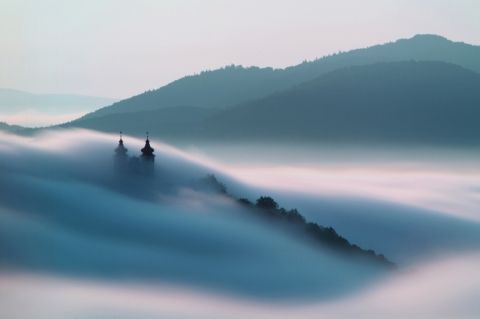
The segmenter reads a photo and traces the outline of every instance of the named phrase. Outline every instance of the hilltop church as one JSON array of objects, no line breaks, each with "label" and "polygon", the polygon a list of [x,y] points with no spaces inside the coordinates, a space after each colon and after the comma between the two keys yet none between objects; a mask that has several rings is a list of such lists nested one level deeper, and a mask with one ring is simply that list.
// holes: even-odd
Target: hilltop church
[{"label": "hilltop church", "polygon": [[135,173],[143,175],[153,175],[154,171],[155,163],[155,159],[154,148],[152,148],[150,144],[148,132],[147,133],[147,137],[145,142],[145,146],[141,150],[141,154],[139,157],[135,156],[130,157],[127,155],[128,149],[125,147],[122,136],[122,132],[120,132],[120,138],[117,146],[115,150],[114,161],[114,167],[116,172],[123,173]]}]

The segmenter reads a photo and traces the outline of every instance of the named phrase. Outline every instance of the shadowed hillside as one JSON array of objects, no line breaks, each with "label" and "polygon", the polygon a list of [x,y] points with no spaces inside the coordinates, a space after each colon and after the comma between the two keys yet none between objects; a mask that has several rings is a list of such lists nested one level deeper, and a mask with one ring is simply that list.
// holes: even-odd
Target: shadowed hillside
[{"label": "shadowed hillside", "polygon": [[95,118],[81,119],[65,126],[76,126],[106,131],[126,131],[137,135],[147,129],[157,136],[167,139],[230,141],[237,140],[249,141],[263,139],[281,142],[290,140],[356,143],[361,142],[460,144],[477,143],[480,139],[480,129],[476,122],[480,114],[480,74],[456,65],[440,62],[411,62],[384,63],[349,67],[328,73],[313,80],[275,94],[222,110],[215,109],[187,107],[169,108],[125,114],[116,114]]},{"label": "shadowed hillside", "polygon": [[211,108],[228,107],[265,96],[315,78],[326,73],[346,66],[372,64],[371,63],[411,60],[425,61],[430,60],[442,61],[456,64],[475,71],[480,72],[480,47],[457,42],[453,42],[442,37],[433,35],[418,35],[412,38],[399,40],[395,42],[335,54],[284,69],[280,69],[232,66],[216,70],[203,72],[197,75],[187,76],[155,90],[151,90],[101,109],[86,116],[93,117],[122,112],[130,112],[180,106],[211,107]]},{"label": "shadowed hillside", "polygon": [[328,74],[312,81],[286,91],[227,110],[208,120],[204,127],[207,135],[213,137],[234,138],[249,139],[253,138],[278,139],[321,139],[327,141],[364,142],[397,142],[474,143],[480,139],[480,128],[476,122],[480,115],[480,74],[471,71],[452,64],[437,62],[396,62],[346,68]]},{"label": "shadowed hillside", "polygon": [[115,132],[124,131],[134,135],[144,135],[147,129],[152,136],[157,136],[168,139],[191,138],[202,129],[204,121],[218,112],[217,109],[184,106],[186,107],[173,107],[154,110],[149,110],[130,113],[118,113],[104,116],[81,119],[71,123],[67,123],[61,127],[79,127],[108,132]]},{"label": "shadowed hillside", "polygon": [[32,129],[25,128],[21,126],[15,125],[10,125],[6,123],[2,122],[0,122],[0,131],[5,131],[13,133],[23,133],[27,131],[29,131]]}]

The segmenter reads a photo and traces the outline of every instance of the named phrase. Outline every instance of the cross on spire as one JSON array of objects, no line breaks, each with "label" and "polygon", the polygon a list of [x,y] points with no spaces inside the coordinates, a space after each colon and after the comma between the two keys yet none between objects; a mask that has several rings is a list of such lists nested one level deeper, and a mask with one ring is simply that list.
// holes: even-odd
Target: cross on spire
[{"label": "cross on spire", "polygon": [[120,137],[117,148],[116,147],[115,151],[117,155],[117,156],[124,157],[126,156],[127,150],[124,146],[122,136],[123,138],[122,132],[120,132]]},{"label": "cross on spire", "polygon": [[147,158],[153,159],[156,156],[152,153],[154,153],[154,149],[150,146],[149,136],[149,132],[147,130],[146,135],[146,139],[144,148],[141,149],[142,155],[142,157]]}]

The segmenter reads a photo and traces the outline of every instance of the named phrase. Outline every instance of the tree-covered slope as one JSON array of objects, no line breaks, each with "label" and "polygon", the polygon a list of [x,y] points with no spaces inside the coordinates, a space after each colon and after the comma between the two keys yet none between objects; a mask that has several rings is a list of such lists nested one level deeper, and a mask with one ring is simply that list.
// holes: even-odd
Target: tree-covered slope
[{"label": "tree-covered slope", "polygon": [[265,97],[247,102],[225,109],[218,109],[191,107],[174,107],[154,110],[106,115],[99,117],[81,119],[64,126],[81,127],[106,131],[124,131],[130,134],[143,134],[147,129],[156,137],[172,140],[179,139],[189,140],[232,141],[240,140],[247,141],[265,140],[281,141],[314,141],[354,143],[359,142],[471,144],[480,142],[480,127],[477,122],[480,117],[480,74],[453,64],[438,62],[421,62],[407,61],[348,67],[330,72],[313,80]]},{"label": "tree-covered slope", "polygon": [[350,142],[365,141],[370,142],[374,141],[461,143],[479,142],[480,138],[480,127],[477,122],[480,117],[480,74],[455,65],[439,62],[394,62],[362,66],[350,67],[335,71],[291,89],[227,110],[208,119],[204,125],[204,133],[211,138],[272,139],[276,140],[295,139],[320,139],[328,141],[343,141]]},{"label": "tree-covered slope", "polygon": [[147,130],[151,136],[160,137],[167,139],[171,138],[175,139],[184,138],[189,139],[196,136],[197,132],[201,131],[204,121],[218,112],[218,109],[195,107],[181,106],[183,107],[175,107],[163,108],[155,110],[146,110],[134,112],[109,114],[103,116],[82,118],[73,122],[63,124],[61,127],[77,127],[108,132],[117,132],[122,131],[127,134],[144,136]]},{"label": "tree-covered slope", "polygon": [[353,65],[362,65],[383,62],[410,60],[425,61],[440,61],[452,63],[480,72],[480,47],[458,42],[453,42],[440,36],[430,35],[418,35],[412,38],[399,40],[395,42],[339,53],[283,69],[261,68],[253,67],[247,68],[233,66],[184,77],[158,89],[145,92],[103,108],[86,116],[90,117],[103,116],[108,114],[182,106],[209,107],[213,108],[228,107],[277,92],[310,80],[334,70]]}]

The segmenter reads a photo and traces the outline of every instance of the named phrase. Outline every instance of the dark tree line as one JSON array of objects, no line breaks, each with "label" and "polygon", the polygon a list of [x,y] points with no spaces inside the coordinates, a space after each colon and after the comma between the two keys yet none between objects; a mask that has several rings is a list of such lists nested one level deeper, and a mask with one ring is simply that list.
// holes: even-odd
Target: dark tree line
[{"label": "dark tree line", "polygon": [[253,203],[247,199],[243,198],[237,199],[227,192],[226,186],[222,183],[212,174],[200,179],[199,179],[194,187],[200,189],[215,192],[230,197],[235,200],[256,216],[268,221],[269,225],[277,227],[297,236],[302,239],[311,241],[315,244],[319,244],[328,249],[341,253],[370,259],[380,263],[392,269],[395,265],[382,254],[378,254],[374,251],[370,249],[366,250],[350,242],[336,232],[334,228],[330,227],[325,227],[313,222],[308,222],[303,215],[300,214],[297,209],[293,209],[287,210],[279,205],[274,199],[268,196],[261,196]]},{"label": "dark tree line", "polygon": [[244,198],[238,199],[239,203],[248,208],[257,215],[280,224],[285,228],[296,232],[301,236],[314,242],[319,243],[326,247],[342,253],[366,257],[375,260],[388,267],[396,266],[382,254],[376,254],[372,249],[367,250],[363,249],[356,245],[351,243],[346,239],[337,233],[333,227],[325,227],[313,222],[307,222],[304,216],[299,213],[297,209],[287,210],[279,206],[273,198],[266,196],[262,196],[257,199],[255,204]]}]

